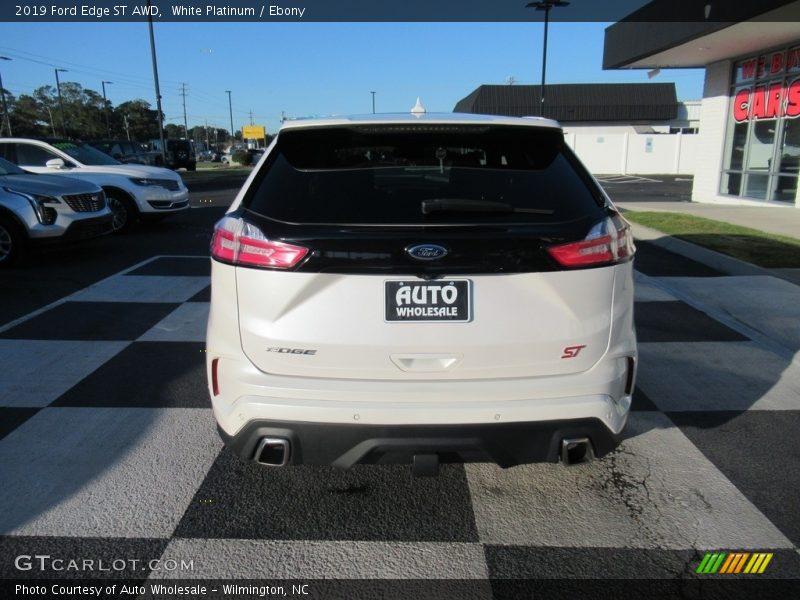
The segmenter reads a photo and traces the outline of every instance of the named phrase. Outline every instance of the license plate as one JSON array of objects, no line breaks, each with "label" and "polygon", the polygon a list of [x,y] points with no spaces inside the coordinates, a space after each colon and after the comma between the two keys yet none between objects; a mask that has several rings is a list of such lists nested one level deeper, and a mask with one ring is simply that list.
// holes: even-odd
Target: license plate
[{"label": "license plate", "polygon": [[427,321],[466,322],[471,319],[471,300],[472,288],[470,280],[458,279],[458,280],[449,279],[437,281],[385,281],[385,321],[390,322],[412,322]]}]

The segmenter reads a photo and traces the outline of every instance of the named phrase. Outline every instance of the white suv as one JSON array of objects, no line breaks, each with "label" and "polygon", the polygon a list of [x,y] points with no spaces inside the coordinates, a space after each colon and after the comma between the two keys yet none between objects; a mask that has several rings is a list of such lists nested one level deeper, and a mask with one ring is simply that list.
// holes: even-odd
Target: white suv
[{"label": "white suv", "polygon": [[503,467],[539,461],[581,462],[616,448],[628,415],[635,378],[637,351],[633,318],[633,244],[628,225],[565,143],[560,127],[554,121],[456,114],[377,116],[287,122],[215,230],[212,243],[212,296],[207,338],[207,374],[214,413],[223,439],[243,458],[274,466],[307,463],[346,467],[359,463],[412,462],[416,474],[436,474],[440,461],[492,461]]},{"label": "white suv", "polygon": [[0,138],[0,156],[30,172],[56,174],[87,180],[100,186],[106,194],[108,205],[114,215],[113,228],[117,231],[126,230],[136,219],[157,220],[188,208],[189,202],[188,191],[179,175],[167,169],[150,166],[123,164],[88,144],[66,140],[40,140],[16,138]]}]

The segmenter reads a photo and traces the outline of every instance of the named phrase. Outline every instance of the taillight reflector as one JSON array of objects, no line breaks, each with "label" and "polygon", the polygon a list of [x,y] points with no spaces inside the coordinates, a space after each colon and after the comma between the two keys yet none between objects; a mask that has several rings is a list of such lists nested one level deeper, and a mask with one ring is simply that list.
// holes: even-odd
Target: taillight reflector
[{"label": "taillight reflector", "polygon": [[218,371],[218,364],[219,358],[212,359],[211,368],[211,376],[212,392],[213,396],[219,396]]},{"label": "taillight reflector", "polygon": [[225,217],[215,225],[211,248],[211,256],[220,261],[236,265],[282,269],[286,269],[296,266],[309,252],[307,248],[270,240],[255,226],[240,219],[229,217]]},{"label": "taillight reflector", "polygon": [[635,251],[632,235],[628,223],[618,216],[614,218],[609,218],[595,226],[583,240],[547,247],[547,251],[560,265],[568,267],[595,266],[620,262],[632,256]]}]

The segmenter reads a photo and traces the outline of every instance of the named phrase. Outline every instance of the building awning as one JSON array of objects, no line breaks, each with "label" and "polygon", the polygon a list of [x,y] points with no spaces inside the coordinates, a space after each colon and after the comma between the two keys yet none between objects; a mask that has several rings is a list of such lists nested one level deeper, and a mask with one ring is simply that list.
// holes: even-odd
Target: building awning
[{"label": "building awning", "polygon": [[795,42],[800,36],[800,0],[760,0],[756,2],[730,2],[655,0],[605,30],[603,69],[638,68],[642,69],[700,67],[723,60],[756,53],[765,49]]},{"label": "building awning", "polygon": [[[558,84],[546,85],[545,98],[545,116],[563,122],[591,122],[614,121],[629,123],[640,121],[667,121],[676,117],[678,104],[674,83],[620,83],[616,84]],[[456,112],[512,116],[539,116],[540,106],[540,85],[482,85],[458,102],[452,111]]]}]

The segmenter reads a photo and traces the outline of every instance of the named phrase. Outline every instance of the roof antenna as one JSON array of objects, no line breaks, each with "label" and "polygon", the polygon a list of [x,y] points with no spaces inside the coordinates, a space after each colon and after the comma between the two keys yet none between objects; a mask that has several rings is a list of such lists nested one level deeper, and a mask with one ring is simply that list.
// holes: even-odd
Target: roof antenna
[{"label": "roof antenna", "polygon": [[425,108],[422,104],[420,98],[418,97],[414,106],[411,110],[410,113],[416,116],[421,116],[427,112]]}]

